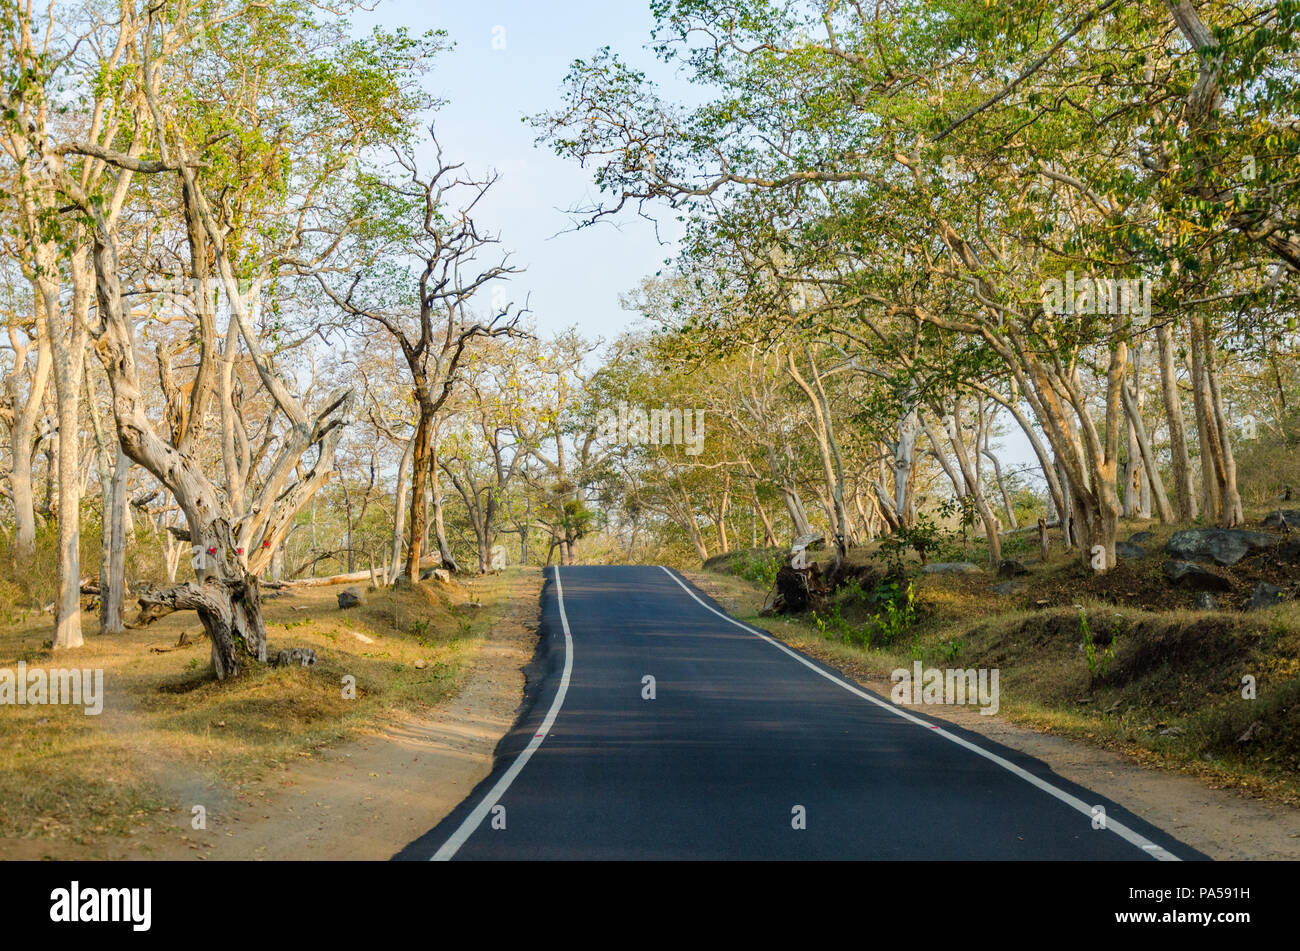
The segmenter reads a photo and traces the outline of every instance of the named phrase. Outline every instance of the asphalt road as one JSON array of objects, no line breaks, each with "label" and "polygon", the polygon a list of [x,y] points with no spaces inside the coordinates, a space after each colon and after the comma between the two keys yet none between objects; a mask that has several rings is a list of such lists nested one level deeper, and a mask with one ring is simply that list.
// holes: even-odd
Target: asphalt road
[{"label": "asphalt road", "polygon": [[[1115,804],[1056,775],[1041,762],[925,716],[923,706],[899,706],[853,686],[832,670],[725,616],[716,604],[672,573],[658,567],[569,567],[547,570],[539,654],[530,673],[529,709],[499,746],[494,770],[449,817],[397,855],[397,859],[680,859],[1165,860],[1206,858]],[[1105,809],[1105,828],[1096,828],[1095,806]],[[654,699],[647,699],[647,676],[654,678]]]}]

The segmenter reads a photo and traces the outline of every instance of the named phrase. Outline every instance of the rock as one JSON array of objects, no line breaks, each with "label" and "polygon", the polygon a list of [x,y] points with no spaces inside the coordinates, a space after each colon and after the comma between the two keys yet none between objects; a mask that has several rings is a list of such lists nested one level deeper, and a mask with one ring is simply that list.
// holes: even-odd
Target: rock
[{"label": "rock", "polygon": [[1282,544],[1277,548],[1275,553],[1278,558],[1283,561],[1293,563],[1300,563],[1300,540],[1291,540]]},{"label": "rock", "polygon": [[494,572],[503,570],[506,566],[506,550],[504,546],[500,545],[494,545],[490,551],[490,557],[489,570]]},{"label": "rock", "polygon": [[362,595],[360,591],[357,587],[351,586],[338,593],[337,597],[338,607],[344,609],[360,606],[362,603]]},{"label": "rock", "polygon": [[417,669],[425,669],[427,666],[427,662],[423,659],[417,659],[414,663],[414,667]]},{"label": "rock", "polygon": [[432,578],[444,583],[451,583],[451,574],[447,569],[441,568],[432,570]]},{"label": "rock", "polygon": [[375,643],[374,639],[369,637],[368,636],[356,631],[350,631],[349,633],[358,640],[365,644],[371,644]]},{"label": "rock", "polygon": [[1140,531],[1131,535],[1128,540],[1128,544],[1142,544],[1147,543],[1153,540],[1155,536],[1153,532],[1147,531]]},{"label": "rock", "polygon": [[1246,606],[1246,610],[1257,610],[1273,606],[1285,600],[1285,595],[1281,588],[1266,582],[1259,582]]},{"label": "rock", "polygon": [[1130,542],[1117,542],[1115,546],[1115,552],[1117,557],[1129,560],[1137,560],[1146,557],[1147,553],[1146,549]]},{"label": "rock", "polygon": [[1277,536],[1248,530],[1207,528],[1179,531],[1172,536],[1166,547],[1166,552],[1175,559],[1215,563],[1224,566],[1234,565],[1250,552],[1276,546],[1280,540]]},{"label": "rock", "polygon": [[1010,578],[1025,575],[1029,573],[1027,568],[1021,563],[1010,559],[1005,559],[1000,562],[997,573],[1000,578]]},{"label": "rock", "polygon": [[1247,743],[1253,741],[1262,724],[1261,720],[1254,720],[1247,728],[1237,739],[1237,743]]},{"label": "rock", "polygon": [[1180,561],[1168,560],[1164,566],[1165,577],[1173,584],[1196,591],[1208,591],[1227,592],[1232,589],[1229,580],[1198,565]]},{"label": "rock", "polygon": [[1193,608],[1197,610],[1217,610],[1218,604],[1213,594],[1208,591],[1199,591],[1193,601]]},{"label": "rock", "polygon": [[314,649],[308,648],[293,648],[279,651],[276,661],[275,666],[279,667],[290,666],[310,667],[315,665],[317,659]]},{"label": "rock", "polygon": [[1275,529],[1288,528],[1300,528],[1300,510],[1284,510],[1279,508],[1266,516],[1262,521],[1262,526]]},{"label": "rock", "polygon": [[992,590],[997,594],[1004,596],[1014,595],[1023,592],[1027,587],[1026,583],[1014,581],[1006,581],[993,585]]},{"label": "rock", "polygon": [[922,566],[921,572],[927,574],[979,574],[983,571],[977,566],[968,562],[955,562],[953,563],[935,563]]}]

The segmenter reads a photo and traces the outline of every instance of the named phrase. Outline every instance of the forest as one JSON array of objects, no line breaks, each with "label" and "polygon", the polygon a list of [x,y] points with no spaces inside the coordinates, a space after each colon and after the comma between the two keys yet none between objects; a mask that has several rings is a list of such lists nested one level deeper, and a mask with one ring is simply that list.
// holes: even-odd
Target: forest
[{"label": "forest", "polygon": [[681,227],[677,250],[623,296],[631,330],[545,332],[513,289],[510,235],[477,219],[498,175],[471,172],[437,131],[439,100],[427,78],[452,41],[443,31],[353,30],[346,9],[293,0],[15,3],[0,12],[0,292],[4,321],[0,442],[0,607],[12,622],[43,615],[56,652],[172,612],[197,611],[218,680],[267,659],[262,594],[290,581],[346,575],[386,589],[442,568],[465,578],[508,565],[635,563],[690,566],[738,551],[771,552],[820,534],[834,563],[889,540],[923,559],[954,547],[996,569],[1014,539],[1066,552],[1091,574],[1115,569],[1122,520],[1234,529],[1272,516],[1284,530],[1300,474],[1296,305],[1300,250],[1297,2],[1089,2],[654,0],[653,53],[689,79],[695,101],[676,102],[610,47],[573,62],[551,110],[526,117],[539,144],[588,171],[596,200],[569,208],[565,226],[579,231],[639,216]]}]

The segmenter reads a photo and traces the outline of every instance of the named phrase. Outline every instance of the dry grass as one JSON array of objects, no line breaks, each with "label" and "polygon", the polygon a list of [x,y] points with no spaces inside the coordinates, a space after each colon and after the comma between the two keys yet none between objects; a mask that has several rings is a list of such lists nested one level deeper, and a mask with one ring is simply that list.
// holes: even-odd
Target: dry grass
[{"label": "dry grass", "polygon": [[[461,586],[434,583],[411,590],[368,592],[361,608],[338,610],[337,587],[304,588],[264,603],[270,657],[285,647],[313,647],[319,660],[312,669],[250,666],[239,677],[219,683],[211,676],[207,640],[175,648],[182,631],[195,638],[202,629],[193,613],[170,615],[148,628],[106,638],[93,631],[94,617],[86,614],[87,647],[71,652],[50,652],[48,617],[29,617],[0,630],[0,668],[13,668],[21,659],[31,666],[103,668],[106,700],[102,715],[86,716],[81,707],[7,705],[0,709],[0,746],[7,751],[0,763],[0,838],[64,837],[85,843],[101,835],[131,835],[185,802],[188,790],[238,784],[384,720],[395,711],[424,709],[442,702],[458,688],[466,661],[515,598],[536,599],[541,580],[537,569],[514,569]],[[343,699],[343,677],[355,677],[356,700]]]}]

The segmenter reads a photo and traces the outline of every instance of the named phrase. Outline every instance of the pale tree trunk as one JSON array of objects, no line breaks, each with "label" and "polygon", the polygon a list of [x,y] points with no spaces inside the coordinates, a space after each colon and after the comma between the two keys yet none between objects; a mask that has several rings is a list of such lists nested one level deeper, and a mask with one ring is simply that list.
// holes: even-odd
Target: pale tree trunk
[{"label": "pale tree trunk", "polygon": [[1235,460],[1231,448],[1228,427],[1224,418],[1214,365],[1213,344],[1204,315],[1193,313],[1190,319],[1193,369],[1198,381],[1198,422],[1203,430],[1203,445],[1210,455],[1202,461],[1203,481],[1212,481],[1214,486],[1216,522],[1223,527],[1231,527],[1242,524],[1244,516],[1236,482]]},{"label": "pale tree trunk", "polygon": [[[58,593],[55,610],[55,629],[53,643],[55,648],[75,648],[83,645],[80,611],[80,504],[81,500],[80,453],[80,396],[86,340],[86,320],[89,304],[89,290],[86,269],[86,249],[82,247],[74,251],[69,264],[73,281],[72,307],[65,324],[60,304],[57,284],[43,279],[41,288],[53,363],[53,372],[57,402],[58,438]],[[57,273],[50,248],[49,259],[40,263],[47,274]]]},{"label": "pale tree trunk", "polygon": [[780,490],[783,502],[790,517],[792,528],[796,537],[811,534],[812,529],[801,497],[796,487],[787,485],[783,485]]},{"label": "pale tree trunk", "polygon": [[460,568],[453,555],[446,535],[444,519],[444,499],[441,492],[439,467],[437,463],[438,441],[436,436],[433,449],[435,458],[431,471],[432,520],[434,532],[442,563],[449,571],[459,572]]},{"label": "pale tree trunk", "polygon": [[815,421],[814,431],[823,468],[823,474],[833,502],[832,519],[837,560],[845,558],[848,539],[847,514],[844,503],[842,465],[838,444],[835,437],[829,406],[816,363],[809,349],[805,347],[804,352],[810,364],[812,383],[805,381],[798,369],[792,351],[787,351],[786,370],[811,403]]},{"label": "pale tree trunk", "polygon": [[1128,410],[1126,404],[1126,451],[1124,469],[1123,513],[1126,518],[1138,518],[1141,508],[1143,465],[1134,426],[1134,413]]},{"label": "pale tree trunk", "polygon": [[1159,352],[1161,385],[1169,433],[1172,467],[1176,492],[1178,521],[1189,522],[1197,517],[1198,509],[1183,417],[1181,400],[1177,388],[1172,337],[1168,324],[1162,322],[1157,327],[1157,337]]},{"label": "pale tree trunk", "polygon": [[960,434],[960,425],[954,407],[954,413],[947,417],[947,434],[966,488],[966,495],[971,498],[982,521],[989,550],[988,554],[991,565],[996,567],[1001,560],[1001,541],[998,521],[988,504],[966,448]]},{"label": "pale tree trunk", "polygon": [[[42,309],[39,288],[33,283],[37,304],[31,343],[20,342],[14,329],[10,328],[10,339],[14,351],[15,369],[6,379],[5,384],[13,414],[10,430],[11,466],[10,483],[15,516],[15,552],[19,567],[26,567],[35,552],[35,511],[32,479],[33,437],[36,423],[40,418],[52,363],[46,321],[41,318]],[[36,348],[36,366],[31,370],[29,387],[25,401],[19,389],[21,371],[27,364],[27,353],[33,344]]]},{"label": "pale tree trunk", "polygon": [[1200,508],[1206,518],[1217,518],[1220,510],[1218,483],[1214,473],[1214,453],[1212,447],[1213,431],[1208,394],[1199,357],[1193,358],[1189,356],[1189,364],[1191,375],[1198,442],[1201,483]]},{"label": "pale tree trunk", "polygon": [[730,477],[724,479],[723,493],[720,501],[716,508],[715,525],[720,554],[726,554],[731,550],[726,525],[726,515],[730,505]]},{"label": "pale tree trunk", "polygon": [[1215,346],[1204,315],[1194,314],[1193,319],[1204,345],[1204,359],[1206,378],[1209,388],[1211,413],[1217,437],[1216,448],[1218,455],[1216,462],[1216,475],[1220,480],[1221,511],[1219,524],[1225,527],[1234,527],[1243,524],[1245,520],[1242,500],[1238,490],[1235,460],[1231,439],[1232,432],[1224,410],[1216,363]]},{"label": "pale tree trunk", "polygon": [[1073,529],[1073,492],[1065,465],[1058,457],[1053,459],[1053,468],[1057,475],[1058,482],[1062,487],[1062,493],[1057,512],[1065,549],[1068,550],[1079,544],[1080,540]]},{"label": "pale tree trunk", "polygon": [[100,602],[100,634],[120,633],[124,630],[123,617],[127,499],[127,482],[131,465],[114,434],[112,445],[114,456],[109,458],[109,442],[102,426],[87,372],[84,377],[87,405],[96,443],[101,485],[101,547],[99,596]]},{"label": "pale tree trunk", "polygon": [[1142,459],[1145,472],[1149,474],[1147,484],[1154,498],[1160,520],[1164,524],[1171,524],[1175,522],[1174,513],[1167,496],[1158,468],[1137,400],[1137,396],[1131,386],[1126,385],[1123,391],[1125,409],[1129,419],[1130,453],[1136,448]]},{"label": "pale tree trunk", "polygon": [[764,547],[775,547],[777,543],[771,518],[759,500],[755,486],[752,491],[752,501],[754,509],[764,528]]},{"label": "pale tree trunk", "polygon": [[[919,427],[919,416],[916,406],[909,404],[905,412],[899,418],[897,428],[898,437],[894,450],[894,487],[893,506],[900,526],[910,526],[912,522],[912,509],[910,492],[914,467],[915,450]],[[915,394],[909,394],[910,399]]]},{"label": "pale tree trunk", "polygon": [[109,536],[107,583],[101,590],[101,634],[121,633],[124,629],[123,608],[126,592],[125,577],[127,490],[131,461],[117,444],[108,500],[109,515],[107,528]]},{"label": "pale tree trunk", "polygon": [[1135,353],[1133,380],[1136,391],[1134,395],[1135,419],[1134,437],[1138,442],[1138,449],[1144,459],[1140,482],[1139,513],[1142,518],[1149,519],[1152,513],[1153,485],[1156,481],[1161,481],[1160,491],[1165,495],[1165,505],[1168,510],[1168,501],[1158,468],[1156,467],[1149,438],[1146,434],[1144,416],[1145,390],[1141,385],[1138,356],[1145,351],[1145,342],[1142,349]]},{"label": "pale tree trunk", "polygon": [[415,442],[413,437],[407,440],[400,460],[395,489],[393,533],[391,540],[391,559],[386,559],[385,580],[386,585],[394,583],[400,570],[409,496],[411,485],[410,478]]}]

